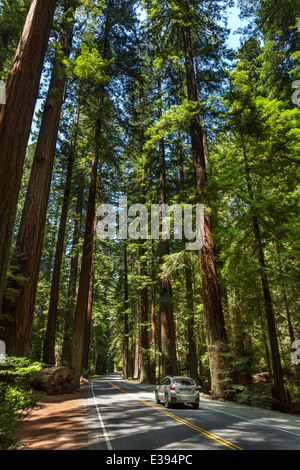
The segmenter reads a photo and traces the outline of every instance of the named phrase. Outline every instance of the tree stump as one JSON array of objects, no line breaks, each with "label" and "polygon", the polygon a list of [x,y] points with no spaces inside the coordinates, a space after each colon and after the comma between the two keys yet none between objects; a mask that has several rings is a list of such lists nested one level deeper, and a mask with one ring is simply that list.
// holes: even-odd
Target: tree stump
[{"label": "tree stump", "polygon": [[74,376],[72,371],[66,367],[62,366],[54,367],[46,367],[39,371],[35,373],[33,378],[32,387],[36,390],[45,392],[49,395],[56,395],[72,393],[75,387],[74,380]]}]

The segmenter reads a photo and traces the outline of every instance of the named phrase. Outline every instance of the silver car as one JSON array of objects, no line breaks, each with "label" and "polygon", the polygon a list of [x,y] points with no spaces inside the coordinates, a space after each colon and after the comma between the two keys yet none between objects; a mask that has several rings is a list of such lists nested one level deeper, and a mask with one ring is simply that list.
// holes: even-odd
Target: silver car
[{"label": "silver car", "polygon": [[164,402],[166,407],[170,408],[172,404],[181,404],[185,403],[192,404],[194,409],[198,409],[200,399],[199,388],[193,379],[189,377],[173,376],[166,376],[156,388],[155,391],[155,400],[157,404]]}]

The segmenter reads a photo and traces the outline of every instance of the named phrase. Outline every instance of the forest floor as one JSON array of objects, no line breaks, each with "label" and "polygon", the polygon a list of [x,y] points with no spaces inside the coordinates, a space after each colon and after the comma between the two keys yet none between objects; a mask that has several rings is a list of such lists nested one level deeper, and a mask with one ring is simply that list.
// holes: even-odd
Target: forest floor
[{"label": "forest floor", "polygon": [[86,416],[87,394],[89,384],[86,380],[81,386],[80,390],[73,393],[54,396],[43,396],[39,402],[39,408],[33,411],[28,418],[24,421],[23,425],[18,434],[18,440],[19,450],[86,450],[88,443],[88,433]]}]

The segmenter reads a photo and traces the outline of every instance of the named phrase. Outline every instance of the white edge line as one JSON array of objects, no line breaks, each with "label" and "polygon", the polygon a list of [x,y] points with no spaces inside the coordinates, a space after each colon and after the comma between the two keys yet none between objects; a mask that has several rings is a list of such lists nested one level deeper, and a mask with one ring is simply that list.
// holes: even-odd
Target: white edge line
[{"label": "white edge line", "polygon": [[257,421],[261,418],[257,418],[257,420],[255,420],[247,418],[230,413],[215,409],[211,406],[202,401],[203,402],[199,401],[201,405],[205,405],[213,411],[225,414],[234,417],[241,419],[239,420],[244,420],[250,422],[255,425],[258,425],[268,427],[274,430],[280,431],[294,435],[298,437],[299,437],[299,434],[297,434],[289,430],[284,429],[280,427],[280,425],[275,426],[273,425],[262,423],[259,421]]},{"label": "white edge line", "polygon": [[97,404],[96,399],[94,392],[93,385],[93,381],[91,385],[91,386],[94,402],[97,412],[100,424],[101,424],[102,429],[103,433],[107,446],[108,450],[113,450],[112,447],[112,446],[107,433],[106,430],[103,420],[101,415]]}]

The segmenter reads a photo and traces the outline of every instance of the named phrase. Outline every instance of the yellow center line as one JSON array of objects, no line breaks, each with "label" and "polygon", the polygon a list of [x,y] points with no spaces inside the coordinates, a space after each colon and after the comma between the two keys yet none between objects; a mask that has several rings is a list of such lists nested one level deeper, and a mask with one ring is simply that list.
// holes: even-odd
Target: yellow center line
[{"label": "yellow center line", "polygon": [[[233,450],[244,450],[244,449],[206,430],[201,428],[198,426],[188,421],[173,414],[166,410],[160,408],[146,401],[139,399],[135,397],[135,399],[144,404],[151,407],[156,410],[187,426],[208,437],[216,441]],[[132,393],[126,391],[117,386],[111,382],[107,379],[105,379],[107,383],[124,393],[132,396]]]}]

